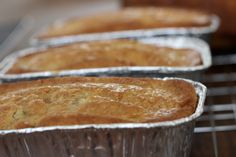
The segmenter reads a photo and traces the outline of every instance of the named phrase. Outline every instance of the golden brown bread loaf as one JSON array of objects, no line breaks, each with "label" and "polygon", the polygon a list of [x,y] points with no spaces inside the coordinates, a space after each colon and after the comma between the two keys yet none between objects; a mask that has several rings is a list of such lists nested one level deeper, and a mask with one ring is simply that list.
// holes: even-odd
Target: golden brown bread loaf
[{"label": "golden brown bread loaf", "polygon": [[137,41],[131,40],[109,40],[105,41],[97,41],[80,43],[76,43],[59,47],[49,48],[45,50],[39,52],[26,55],[26,56],[19,57],[13,65],[6,73],[11,74],[16,74],[33,72],[52,71],[68,70],[90,68],[114,67],[123,66],[163,66],[188,67],[200,65],[202,63],[200,53],[190,49],[178,49],[167,47],[159,47],[155,45],[145,44]]},{"label": "golden brown bread loaf", "polygon": [[197,96],[194,87],[190,84],[181,80],[158,80],[147,78],[115,78],[71,77],[64,78],[54,78],[42,80],[14,83],[0,85],[0,129],[10,129],[34,127],[45,126],[63,125],[86,124],[117,123],[128,123],[130,122],[137,123],[156,122],[173,120],[191,115],[195,110],[197,103]]},{"label": "golden brown bread loaf", "polygon": [[193,10],[176,8],[160,7],[149,7],[137,8],[128,8],[117,11],[99,14],[90,17],[74,18],[58,23],[57,22],[51,25],[43,32],[37,37],[43,39],[48,38],[59,37],[63,36],[74,35],[89,33],[96,33],[118,31],[132,30],[145,29],[159,28],[178,27],[198,27],[209,26],[211,23],[210,15],[202,12]]}]

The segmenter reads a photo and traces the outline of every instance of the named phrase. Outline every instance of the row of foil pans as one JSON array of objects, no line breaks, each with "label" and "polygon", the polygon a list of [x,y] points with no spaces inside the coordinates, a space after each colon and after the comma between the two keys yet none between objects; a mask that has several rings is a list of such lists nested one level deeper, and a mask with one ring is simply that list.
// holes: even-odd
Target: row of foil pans
[{"label": "row of foil pans", "polygon": [[[78,156],[89,157],[150,157],[158,156],[163,157],[176,157],[174,156],[188,157],[191,150],[191,143],[195,120],[203,113],[203,107],[206,95],[206,87],[200,83],[181,78],[186,78],[195,80],[199,80],[202,72],[211,66],[211,56],[210,49],[207,43],[198,38],[208,41],[212,32],[216,31],[219,25],[219,18],[213,14],[211,25],[206,27],[198,28],[177,28],[157,29],[126,31],[70,36],[40,40],[36,37],[42,30],[36,33],[30,40],[33,46],[13,53],[5,58],[0,64],[0,80],[3,82],[12,82],[24,80],[29,80],[52,77],[75,76],[119,76],[142,77],[173,77],[171,78],[162,78],[163,80],[174,79],[178,79],[186,81],[193,85],[198,96],[198,104],[196,110],[191,116],[171,121],[152,123],[146,123],[136,124],[132,123],[122,124],[111,124],[60,126],[33,128],[10,130],[0,130],[0,156],[9,157],[66,157],[74,157]],[[200,53],[202,60],[202,65],[191,67],[159,67],[155,66],[135,67],[115,67],[87,69],[58,71],[54,72],[50,71],[42,72],[19,74],[6,74],[7,70],[12,66],[19,57],[39,51],[49,48],[82,41],[120,39],[123,38],[132,38],[132,40],[137,40],[144,43],[175,48],[190,48]],[[186,37],[175,37],[182,35]]]}]

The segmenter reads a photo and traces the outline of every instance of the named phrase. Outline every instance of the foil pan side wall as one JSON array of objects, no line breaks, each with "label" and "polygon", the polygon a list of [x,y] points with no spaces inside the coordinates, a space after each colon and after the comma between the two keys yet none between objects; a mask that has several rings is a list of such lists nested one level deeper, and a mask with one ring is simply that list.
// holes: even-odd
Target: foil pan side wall
[{"label": "foil pan side wall", "polygon": [[[176,77],[187,78],[195,80],[199,80],[199,77],[202,71],[203,71],[210,67],[212,63],[211,58],[210,50],[208,44],[201,40],[196,38],[184,37],[160,37],[156,38],[144,38],[138,39],[138,41],[150,44],[163,46],[167,46],[175,48],[188,48],[193,49],[199,52],[203,61],[203,65],[195,67],[135,67],[118,67],[102,68],[86,69],[74,70],[70,70],[55,72],[42,72],[38,73],[16,74],[17,75],[11,74],[4,74],[13,64],[18,57],[38,51],[45,50],[48,46],[35,47],[22,50],[15,53],[9,56],[2,61],[0,65],[2,65],[2,69],[0,73],[0,79],[4,82],[8,82],[24,80],[44,78],[59,76],[120,76],[143,77]],[[62,46],[60,44],[53,46]],[[77,42],[75,41],[71,41],[70,43]]]},{"label": "foil pan side wall", "polygon": [[[215,32],[218,28],[220,24],[220,20],[218,16],[214,15],[211,15],[211,25],[209,26],[204,27],[178,28],[165,28],[149,29],[145,29],[126,31],[109,32],[101,33],[95,33],[79,35],[75,35],[62,37],[58,37],[47,39],[38,39],[37,36],[41,33],[46,30],[48,26],[46,26],[41,30],[40,30],[34,34],[30,40],[30,44],[35,46],[38,45],[54,45],[60,43],[66,43],[72,41],[82,41],[101,40],[108,39],[129,38],[140,38],[145,37],[166,36],[174,36],[179,35],[196,37],[201,38],[207,42],[210,37],[211,33]],[[61,21],[65,21],[63,20],[58,20]]]},{"label": "foil pan side wall", "polygon": [[98,130],[94,129],[74,130],[59,130],[43,132],[36,132],[31,134],[25,135],[12,134],[4,136],[0,136],[0,156],[9,157],[50,157],[76,157],[74,156],[90,157],[154,157],[158,156],[165,157],[179,156],[184,157],[188,157],[191,149],[191,145],[194,123],[193,121],[181,125],[170,127],[165,127],[146,129],[139,128],[134,129]]}]

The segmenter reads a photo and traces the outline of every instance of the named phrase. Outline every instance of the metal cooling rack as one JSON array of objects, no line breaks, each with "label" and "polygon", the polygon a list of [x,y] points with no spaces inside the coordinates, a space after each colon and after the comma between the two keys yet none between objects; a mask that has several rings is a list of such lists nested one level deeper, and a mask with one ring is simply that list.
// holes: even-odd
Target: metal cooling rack
[{"label": "metal cooling rack", "polygon": [[[204,84],[208,87],[208,91],[204,113],[199,119],[196,124],[194,140],[193,145],[193,151],[192,156],[199,156],[197,152],[194,147],[197,147],[198,151],[201,151],[201,147],[205,147],[205,151],[212,152],[201,156],[212,156],[216,157],[227,156],[232,156],[232,154],[224,155],[227,150],[223,150],[222,145],[226,145],[221,143],[222,139],[221,140],[222,132],[226,141],[228,137],[229,138],[236,138],[232,133],[236,132],[236,54],[232,54],[230,55],[221,55],[213,57],[213,66],[203,75],[201,79]],[[206,143],[206,146],[199,146],[199,144],[203,144]],[[230,132],[230,136],[226,133]],[[233,146],[236,147],[236,145]]]},{"label": "metal cooling rack", "polygon": [[[213,67],[209,71],[205,73],[201,79],[203,83],[208,86],[208,94],[205,107],[203,116],[198,120],[196,130],[195,128],[195,133],[209,132],[216,131],[229,131],[236,130],[236,54],[231,55],[224,55],[213,57]],[[223,121],[227,121],[224,125]],[[231,120],[231,122],[227,122]]]}]

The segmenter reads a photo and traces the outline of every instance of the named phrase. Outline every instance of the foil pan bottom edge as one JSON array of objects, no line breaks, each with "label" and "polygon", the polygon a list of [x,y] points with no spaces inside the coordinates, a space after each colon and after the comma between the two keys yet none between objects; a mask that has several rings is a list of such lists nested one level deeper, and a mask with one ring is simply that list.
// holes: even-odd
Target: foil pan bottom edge
[{"label": "foil pan bottom edge", "polygon": [[74,157],[78,156],[87,157],[151,157],[159,156],[164,157],[173,157],[175,156],[188,157],[191,149],[191,144],[194,125],[194,121],[192,121],[178,126],[146,129],[140,128],[141,129],[103,130],[86,129],[84,130],[62,130],[43,132],[38,132],[28,135],[21,135],[13,134],[0,137],[0,156],[9,157],[50,157]]}]

